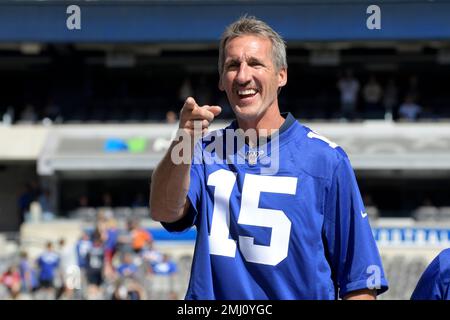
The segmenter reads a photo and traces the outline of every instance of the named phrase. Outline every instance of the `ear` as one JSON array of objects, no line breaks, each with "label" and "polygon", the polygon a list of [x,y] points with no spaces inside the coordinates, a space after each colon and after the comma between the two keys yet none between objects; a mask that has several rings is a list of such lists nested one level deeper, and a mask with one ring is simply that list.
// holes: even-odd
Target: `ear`
[{"label": "ear", "polygon": [[220,76],[218,84],[218,87],[220,91],[225,91],[225,89],[222,82],[222,76]]},{"label": "ear", "polygon": [[282,68],[278,73],[278,86],[281,87],[285,86],[287,82],[287,70],[286,68]]}]

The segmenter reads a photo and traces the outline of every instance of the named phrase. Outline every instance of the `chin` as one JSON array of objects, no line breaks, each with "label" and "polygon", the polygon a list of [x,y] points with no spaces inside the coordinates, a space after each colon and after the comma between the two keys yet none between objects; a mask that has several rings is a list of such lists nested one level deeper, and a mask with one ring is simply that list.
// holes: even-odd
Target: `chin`
[{"label": "chin", "polygon": [[249,105],[251,106],[239,106],[234,108],[234,112],[236,116],[237,117],[246,120],[251,120],[256,118],[260,115],[262,110],[261,110],[260,106],[255,106]]}]

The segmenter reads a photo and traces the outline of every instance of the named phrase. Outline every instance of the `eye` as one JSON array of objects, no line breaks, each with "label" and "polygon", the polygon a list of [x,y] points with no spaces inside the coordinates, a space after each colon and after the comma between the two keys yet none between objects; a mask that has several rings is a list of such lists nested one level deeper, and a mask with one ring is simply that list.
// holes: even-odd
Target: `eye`
[{"label": "eye", "polygon": [[259,67],[263,67],[264,66],[261,62],[257,61],[253,61],[249,63],[249,66],[259,68]]},{"label": "eye", "polygon": [[239,68],[239,63],[235,62],[230,62],[226,64],[225,69],[228,70],[226,71],[235,69]]}]

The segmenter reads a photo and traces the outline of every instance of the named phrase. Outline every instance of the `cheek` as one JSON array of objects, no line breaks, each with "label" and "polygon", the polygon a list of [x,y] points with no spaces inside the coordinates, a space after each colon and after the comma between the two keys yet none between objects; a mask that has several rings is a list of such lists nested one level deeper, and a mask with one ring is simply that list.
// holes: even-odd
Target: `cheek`
[{"label": "cheek", "polygon": [[224,76],[221,80],[220,82],[221,90],[227,91],[227,92],[229,91],[231,87],[231,83],[232,83],[229,78],[230,77]]}]

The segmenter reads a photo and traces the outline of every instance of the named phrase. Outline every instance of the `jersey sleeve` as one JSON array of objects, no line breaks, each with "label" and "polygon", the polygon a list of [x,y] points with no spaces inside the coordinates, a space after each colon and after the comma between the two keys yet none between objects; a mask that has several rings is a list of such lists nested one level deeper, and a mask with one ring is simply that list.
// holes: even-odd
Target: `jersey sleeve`
[{"label": "jersey sleeve", "polygon": [[350,292],[362,289],[377,289],[378,294],[387,290],[388,286],[384,273],[380,256],[372,232],[352,167],[348,158],[344,156],[335,168],[331,181],[325,193],[323,234],[325,242],[326,253],[331,266],[333,279],[339,290],[339,297],[342,298]]},{"label": "jersey sleeve", "polygon": [[436,257],[430,264],[424,272],[421,277],[411,297],[411,300],[442,300],[442,295],[439,286],[440,270],[439,261],[439,257]]},{"label": "jersey sleeve", "polygon": [[191,227],[196,223],[197,217],[201,203],[201,199],[203,190],[204,174],[204,164],[202,158],[202,146],[201,141],[195,146],[193,160],[191,165],[190,174],[190,181],[189,190],[187,196],[187,200],[190,204],[187,214],[177,221],[170,223],[166,223],[162,222],[163,227],[170,232],[181,232],[185,231]]}]

